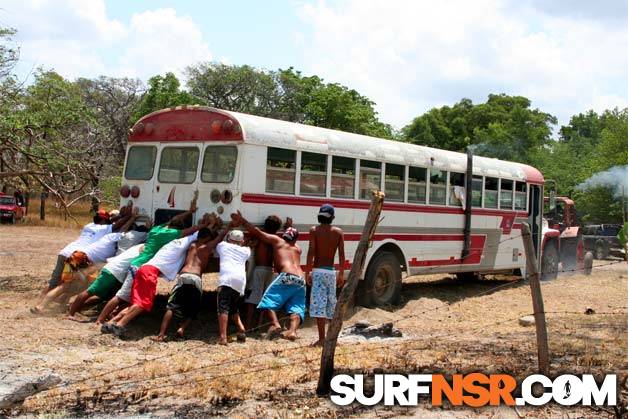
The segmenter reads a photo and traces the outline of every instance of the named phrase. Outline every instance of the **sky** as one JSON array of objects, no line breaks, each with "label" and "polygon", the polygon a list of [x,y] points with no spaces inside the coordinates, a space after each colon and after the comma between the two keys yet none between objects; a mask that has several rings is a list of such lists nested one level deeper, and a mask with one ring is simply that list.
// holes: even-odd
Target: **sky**
[{"label": "sky", "polygon": [[54,69],[66,78],[107,76],[148,78],[171,70],[184,80],[184,67],[204,61],[215,61],[270,70],[293,67],[306,75],[318,75],[328,82],[341,83],[374,101],[381,121],[400,128],[431,108],[454,104],[464,97],[476,103],[485,102],[490,93],[528,96],[534,107],[558,117],[560,124],[567,124],[572,115],[592,109],[599,112],[607,109],[628,107],[628,0],[474,0],[406,0],[346,0],[342,1],[266,0],[195,1],[135,0],[0,0],[0,25],[19,30],[14,40],[21,50],[18,76],[29,81],[35,68]]}]

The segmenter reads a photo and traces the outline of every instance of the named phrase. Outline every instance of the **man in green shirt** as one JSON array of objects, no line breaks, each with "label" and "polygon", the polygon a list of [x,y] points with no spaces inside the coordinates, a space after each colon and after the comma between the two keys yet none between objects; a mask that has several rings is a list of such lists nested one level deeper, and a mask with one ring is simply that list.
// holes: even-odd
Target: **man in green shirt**
[{"label": "man in green shirt", "polygon": [[193,234],[205,226],[209,223],[209,218],[206,214],[198,225],[194,225],[185,229],[185,220],[197,211],[197,205],[198,191],[196,191],[192,200],[188,211],[179,214],[172,218],[168,223],[153,227],[149,232],[142,252],[130,262],[129,272],[122,286],[118,292],[105,306],[96,320],[96,324],[103,324],[116,308],[128,305],[130,301],[130,293],[135,274],[141,265],[147,262],[165,245],[173,240]]}]

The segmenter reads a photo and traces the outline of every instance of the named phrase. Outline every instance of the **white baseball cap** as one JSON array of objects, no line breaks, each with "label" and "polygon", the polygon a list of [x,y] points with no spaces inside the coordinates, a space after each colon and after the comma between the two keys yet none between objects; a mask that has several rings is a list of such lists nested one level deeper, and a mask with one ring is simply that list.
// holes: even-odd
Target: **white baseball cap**
[{"label": "white baseball cap", "polygon": [[242,231],[238,230],[231,230],[228,234],[227,239],[234,242],[240,243],[244,241],[244,235]]}]

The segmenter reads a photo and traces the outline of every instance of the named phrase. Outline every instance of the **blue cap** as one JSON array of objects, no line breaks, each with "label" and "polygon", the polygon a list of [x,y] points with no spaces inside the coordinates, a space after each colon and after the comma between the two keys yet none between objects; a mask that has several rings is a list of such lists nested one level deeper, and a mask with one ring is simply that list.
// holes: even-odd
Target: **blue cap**
[{"label": "blue cap", "polygon": [[329,204],[325,204],[320,207],[318,216],[323,216],[329,218],[333,217],[335,214],[335,210],[333,206]]}]

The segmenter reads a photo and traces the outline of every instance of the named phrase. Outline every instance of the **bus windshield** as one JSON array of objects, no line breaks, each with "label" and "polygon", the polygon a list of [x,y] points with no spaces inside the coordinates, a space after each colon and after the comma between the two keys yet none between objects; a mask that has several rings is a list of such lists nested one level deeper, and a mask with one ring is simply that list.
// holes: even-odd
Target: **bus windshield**
[{"label": "bus windshield", "polygon": [[15,204],[15,199],[14,197],[6,196],[1,196],[0,199],[0,205],[11,205]]},{"label": "bus windshield", "polygon": [[211,183],[229,183],[233,180],[236,168],[237,154],[237,148],[234,146],[209,146],[205,150],[201,175],[202,182]]},{"label": "bus windshield", "polygon": [[129,180],[147,180],[152,179],[154,167],[157,149],[155,146],[133,146],[129,149],[124,177]]}]

